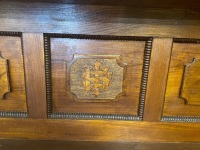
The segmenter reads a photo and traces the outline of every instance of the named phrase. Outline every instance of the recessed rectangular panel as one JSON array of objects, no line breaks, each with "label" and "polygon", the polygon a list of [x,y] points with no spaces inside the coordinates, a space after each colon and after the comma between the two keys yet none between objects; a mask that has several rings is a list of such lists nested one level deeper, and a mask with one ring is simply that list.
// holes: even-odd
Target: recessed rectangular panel
[{"label": "recessed rectangular panel", "polygon": [[[184,40],[186,41],[182,40],[175,39],[173,45],[173,46],[170,65],[166,90],[163,116],[166,116],[171,117],[172,120],[182,120],[190,121],[193,119],[197,121],[200,116],[200,94],[199,96],[200,90],[200,67],[199,63],[200,55],[200,45],[198,41],[199,40]],[[174,115],[174,119],[173,118]]]},{"label": "recessed rectangular panel", "polygon": [[[46,67],[48,76],[48,69],[51,69],[51,80],[47,80],[47,93],[48,92],[52,92],[49,99],[51,103],[52,108],[48,108],[53,112],[53,117],[57,114],[78,114],[121,115],[134,116],[139,118],[140,104],[143,108],[141,101],[145,99],[141,95],[141,93],[145,94],[145,89],[141,91],[141,85],[145,82],[147,76],[143,77],[144,71],[143,64],[144,66],[144,60],[150,56],[144,57],[146,55],[145,46],[147,38],[131,38],[134,40],[123,40],[122,36],[120,40],[113,38],[107,40],[108,36],[96,36],[98,37],[91,36],[77,35],[76,38],[71,38],[70,35],[61,36],[57,35],[55,36],[46,37],[47,43],[51,47],[46,47],[46,56],[50,55],[51,68]],[[48,56],[46,62],[48,67]],[[149,59],[145,61],[148,64]],[[48,90],[49,85],[49,91]]]},{"label": "recessed rectangular panel", "polygon": [[26,103],[26,95],[25,86],[24,67],[23,58],[22,45],[21,38],[19,33],[15,33],[9,34],[9,32],[7,33],[2,33],[3,35],[2,36],[0,31],[0,74],[1,72],[0,81],[0,116],[18,117],[22,117],[26,116],[26,110],[27,112]]}]

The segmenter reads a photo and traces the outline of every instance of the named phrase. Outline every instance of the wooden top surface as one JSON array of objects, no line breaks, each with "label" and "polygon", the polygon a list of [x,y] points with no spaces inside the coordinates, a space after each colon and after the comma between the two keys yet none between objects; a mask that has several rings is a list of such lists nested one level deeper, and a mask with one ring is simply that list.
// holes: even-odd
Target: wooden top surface
[{"label": "wooden top surface", "polygon": [[2,0],[5,1],[9,1],[33,2],[42,2],[53,3],[57,3],[76,4],[80,4],[99,5],[105,5],[122,6],[130,6],[139,7],[164,8],[200,8],[200,0],[166,0],[168,1],[160,0]]}]

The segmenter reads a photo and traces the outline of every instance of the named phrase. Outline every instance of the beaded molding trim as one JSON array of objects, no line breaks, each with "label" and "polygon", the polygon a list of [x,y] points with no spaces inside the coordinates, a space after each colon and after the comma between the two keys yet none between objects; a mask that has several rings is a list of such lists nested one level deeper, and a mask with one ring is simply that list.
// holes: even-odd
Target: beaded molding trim
[{"label": "beaded molding trim", "polygon": [[[153,38],[149,37],[141,37],[123,36],[119,36],[99,35],[92,35],[72,34],[64,34],[46,33],[48,34],[44,34],[44,39],[45,59],[46,78],[47,100],[47,110],[48,118],[60,118],[81,119],[102,119],[123,120],[131,120],[142,121],[143,119],[144,104],[145,104],[146,91],[148,75],[150,59],[151,55],[152,44]],[[146,41],[144,53],[144,60],[142,72],[142,78],[140,91],[139,106],[138,115],[136,116],[132,115],[108,114],[103,114],[83,113],[73,113],[57,112],[53,112],[52,109],[52,94],[51,67],[51,47],[50,38],[65,38],[78,39],[99,40],[107,40],[128,41]]]},{"label": "beaded molding trim", "polygon": [[[28,107],[27,108],[27,112],[10,111],[0,111],[0,118],[27,118],[28,116]],[[24,57],[23,44],[23,40],[22,33],[20,32],[14,32],[0,31],[0,36],[9,36],[16,37],[20,37],[21,41],[22,53],[23,63],[23,67],[25,73],[24,61]],[[24,80],[26,84],[26,77],[24,73]],[[26,99],[26,106],[28,106],[28,101]],[[25,88],[26,98],[27,96],[26,89],[26,85],[25,87]]]}]

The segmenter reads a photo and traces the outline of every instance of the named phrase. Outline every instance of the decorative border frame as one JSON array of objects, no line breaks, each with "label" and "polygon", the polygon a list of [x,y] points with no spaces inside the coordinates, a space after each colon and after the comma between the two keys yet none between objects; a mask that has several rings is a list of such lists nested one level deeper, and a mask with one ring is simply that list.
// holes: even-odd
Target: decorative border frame
[{"label": "decorative border frame", "polygon": [[[66,34],[48,33],[44,33],[44,40],[45,60],[46,84],[47,108],[48,119],[49,118],[60,118],[65,119],[63,118],[74,119],[101,119],[122,120],[129,120],[142,121],[143,119],[144,106],[145,102],[146,92],[147,83],[149,68],[151,53],[153,37],[144,37],[124,36],[120,36],[100,35],[94,35],[74,34]],[[52,109],[52,94],[51,67],[51,45],[50,38],[65,38],[78,39],[99,40],[105,40],[126,41],[146,41],[145,46],[144,53],[144,57],[142,73],[141,84],[139,102],[138,115],[132,115],[108,114],[104,114],[84,113],[73,113],[57,112],[53,112]]]},{"label": "decorative border frame", "polygon": [[[28,103],[27,99],[26,100],[26,104],[27,112],[10,111],[0,111],[0,118],[27,118],[28,116]],[[23,70],[25,74],[24,58],[23,42],[23,40],[22,33],[20,32],[14,32],[0,31],[0,36],[9,36],[16,37],[20,37],[21,41],[22,54],[23,64]],[[26,83],[26,75],[24,74],[25,90],[26,98],[27,98],[27,93],[26,88],[27,90]]]},{"label": "decorative border frame", "polygon": [[[200,115],[199,117],[197,116],[162,116],[161,119],[161,121],[166,122],[197,122],[195,123],[200,122]],[[183,38],[174,38],[173,41],[173,43],[179,43],[194,44],[200,44],[200,39]],[[164,110],[164,102],[163,105],[163,109],[161,110]],[[171,59],[170,57],[170,62],[171,64]],[[170,68],[169,69],[168,67],[168,73],[169,71]],[[169,66],[170,67],[170,64],[169,65]]]}]

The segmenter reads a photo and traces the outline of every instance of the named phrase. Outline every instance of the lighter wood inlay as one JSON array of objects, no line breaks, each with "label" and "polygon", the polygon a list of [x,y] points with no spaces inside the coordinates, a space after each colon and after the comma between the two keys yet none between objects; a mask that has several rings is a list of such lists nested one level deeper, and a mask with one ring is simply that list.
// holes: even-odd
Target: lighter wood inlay
[{"label": "lighter wood inlay", "polygon": [[93,55],[89,56],[79,55],[75,55],[70,66],[69,65],[70,71],[70,85],[71,91],[76,99],[83,101],[94,101],[105,102],[111,100],[116,100],[119,95],[123,93],[124,72],[124,68],[125,64],[120,65],[119,56],[117,55]]},{"label": "lighter wood inlay", "polygon": [[86,91],[89,92],[96,97],[97,97],[101,94],[100,90],[106,91],[107,89],[110,85],[111,80],[112,76],[112,72],[109,72],[109,67],[107,67],[103,66],[103,62],[96,60],[93,66],[84,66],[84,70],[85,70],[82,77],[83,77],[83,85]]}]

